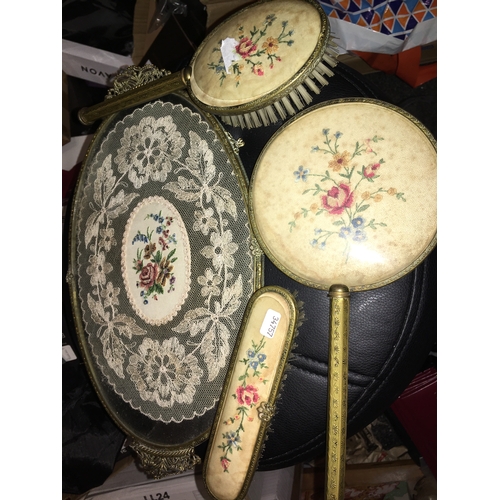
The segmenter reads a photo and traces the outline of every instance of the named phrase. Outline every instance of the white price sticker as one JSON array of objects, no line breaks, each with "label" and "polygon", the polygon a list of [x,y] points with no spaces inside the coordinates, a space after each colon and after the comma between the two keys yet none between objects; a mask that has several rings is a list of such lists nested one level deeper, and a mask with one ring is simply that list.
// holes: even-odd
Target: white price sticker
[{"label": "white price sticker", "polygon": [[238,60],[242,57],[237,53],[235,49],[239,42],[232,38],[227,38],[221,41],[221,52],[225,67],[226,73],[231,75],[231,64]]},{"label": "white price sticker", "polygon": [[268,309],[259,332],[264,336],[271,339],[273,338],[281,318],[281,314],[271,309]]}]

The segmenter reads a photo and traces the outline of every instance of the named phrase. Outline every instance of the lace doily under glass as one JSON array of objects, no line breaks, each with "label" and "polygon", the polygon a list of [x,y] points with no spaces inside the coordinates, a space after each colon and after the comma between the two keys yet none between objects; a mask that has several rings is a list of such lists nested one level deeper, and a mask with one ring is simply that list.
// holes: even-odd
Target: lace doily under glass
[{"label": "lace doily under glass", "polygon": [[251,237],[246,207],[239,182],[223,145],[212,128],[186,99],[176,96],[166,100],[156,101],[135,110],[111,126],[101,142],[89,151],[83,178],[82,198],[78,206],[76,234],[78,262],[78,290],[86,337],[99,370],[116,393],[133,408],[154,420],[177,423],[200,416],[214,407],[219,397],[230,356],[247,302],[254,290],[253,259],[250,250]]}]

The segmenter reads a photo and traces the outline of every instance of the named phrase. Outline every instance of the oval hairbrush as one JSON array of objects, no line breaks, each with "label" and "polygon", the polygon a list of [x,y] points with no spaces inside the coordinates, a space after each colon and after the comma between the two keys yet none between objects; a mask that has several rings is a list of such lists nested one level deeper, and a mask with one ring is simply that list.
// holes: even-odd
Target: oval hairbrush
[{"label": "oval hairbrush", "polygon": [[311,92],[317,94],[333,75],[332,68],[336,67],[336,46],[331,36],[328,18],[319,3],[314,0],[261,0],[240,10],[216,27],[204,40],[196,51],[189,66],[176,73],[166,75],[159,73],[158,78],[146,83],[137,82],[137,86],[120,95],[112,97],[94,106],[80,110],[79,117],[83,123],[88,124],[111,113],[149,101],[185,87],[193,101],[205,111],[218,115],[226,124],[250,128],[269,124],[293,115],[312,101]]},{"label": "oval hairbrush", "polygon": [[207,451],[204,462],[203,477],[208,490],[213,497],[219,500],[239,500],[244,498],[249,487],[259,460],[269,425],[275,410],[275,404],[282,382],[296,331],[298,315],[296,302],[291,294],[283,288],[275,286],[266,286],[254,293],[247,306],[224,385],[210,437]]}]

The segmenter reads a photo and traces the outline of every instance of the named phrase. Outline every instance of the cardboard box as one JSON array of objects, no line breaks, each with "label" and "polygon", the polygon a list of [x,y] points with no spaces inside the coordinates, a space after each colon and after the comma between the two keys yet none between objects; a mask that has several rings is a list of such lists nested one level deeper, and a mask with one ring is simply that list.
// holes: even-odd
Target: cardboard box
[{"label": "cardboard box", "polygon": [[132,58],[116,54],[92,47],[69,41],[62,39],[62,70],[68,75],[83,79],[103,86],[110,87],[111,85],[110,80],[121,68],[133,65]]}]

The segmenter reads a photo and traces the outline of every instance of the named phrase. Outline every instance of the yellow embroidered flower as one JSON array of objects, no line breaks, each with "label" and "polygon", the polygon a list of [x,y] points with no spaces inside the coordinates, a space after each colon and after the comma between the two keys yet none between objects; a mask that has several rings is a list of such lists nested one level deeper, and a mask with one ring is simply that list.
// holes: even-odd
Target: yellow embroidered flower
[{"label": "yellow embroidered flower", "polygon": [[155,252],[156,248],[156,244],[154,243],[150,243],[146,245],[145,250],[144,259],[146,260],[150,259],[153,253]]},{"label": "yellow embroidered flower", "polygon": [[317,211],[319,207],[317,203],[313,203],[310,207],[310,209],[313,213],[317,212]]},{"label": "yellow embroidered flower", "polygon": [[266,41],[263,43],[262,47],[266,52],[267,54],[271,54],[275,53],[278,49],[279,48],[279,44],[278,40],[272,37],[268,37]]},{"label": "yellow embroidered flower", "polygon": [[156,278],[156,282],[162,286],[166,286],[167,280],[169,280],[171,276],[171,273],[173,269],[173,266],[170,261],[163,257],[163,258],[160,263],[158,276]]},{"label": "yellow embroidered flower", "polygon": [[347,166],[350,160],[350,153],[347,151],[343,151],[345,152],[335,154],[332,160],[328,163],[328,167],[332,169],[335,173],[341,170],[341,168]]},{"label": "yellow embroidered flower", "polygon": [[361,196],[361,198],[365,201],[369,199],[370,199],[371,196],[369,192],[368,191],[364,192]]},{"label": "yellow embroidered flower", "polygon": [[397,190],[395,188],[392,188],[388,189],[387,193],[392,196],[392,195],[396,194]]},{"label": "yellow embroidered flower", "polygon": [[383,198],[384,197],[380,194],[376,194],[373,198],[375,202],[380,202]]}]

